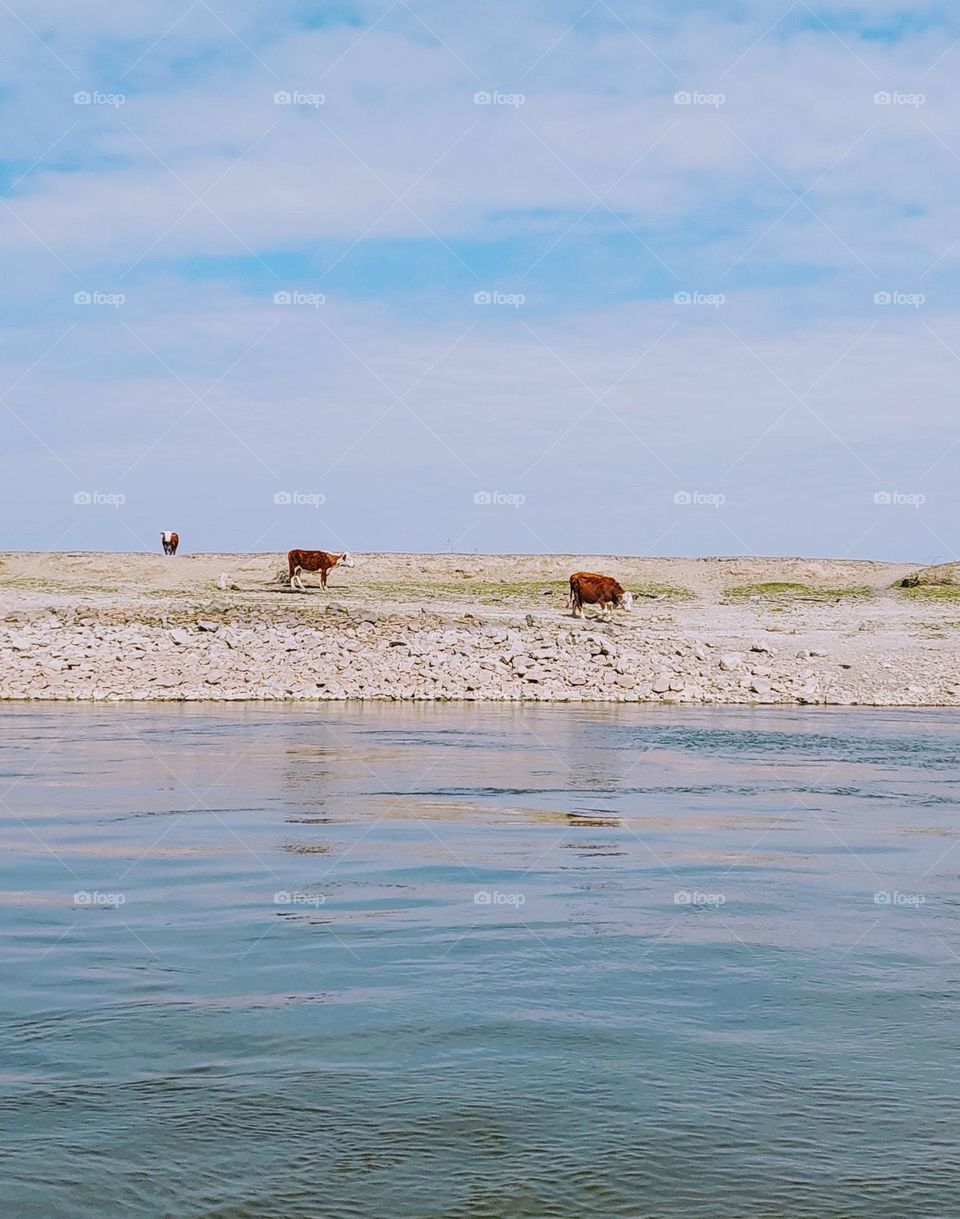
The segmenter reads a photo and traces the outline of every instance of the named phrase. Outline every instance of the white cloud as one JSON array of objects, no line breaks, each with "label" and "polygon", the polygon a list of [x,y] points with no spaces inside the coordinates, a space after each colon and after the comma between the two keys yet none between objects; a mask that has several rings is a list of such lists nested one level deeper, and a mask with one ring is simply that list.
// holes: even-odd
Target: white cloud
[{"label": "white cloud", "polygon": [[[161,39],[175,15],[164,5],[75,7],[46,0],[30,17],[49,49],[14,23],[6,84],[15,116],[8,171],[10,215],[0,212],[0,248],[8,265],[5,385],[75,320],[80,325],[11,392],[9,403],[36,433],[5,417],[22,496],[54,531],[66,472],[43,445],[105,485],[135,477],[145,529],[176,473],[193,480],[193,506],[239,546],[259,527],[262,491],[278,473],[331,479],[330,513],[365,545],[437,545],[437,519],[469,524],[471,488],[529,481],[529,526],[558,546],[566,529],[581,547],[633,548],[638,515],[652,534],[670,525],[675,484],[727,491],[734,530],[753,548],[845,549],[862,532],[858,504],[877,478],[927,480],[936,514],[937,457],[952,440],[955,361],[926,326],[952,345],[956,327],[948,288],[957,260],[958,118],[950,33],[940,26],[870,42],[857,36],[852,3],[832,7],[838,35],[786,20],[771,30],[768,5],[740,5],[736,19],[649,4],[628,18],[648,49],[607,11],[573,25],[582,8],[412,6],[441,40],[400,5],[365,34],[358,23],[297,31],[285,6],[266,16],[253,3],[198,6]],[[272,306],[273,290],[306,285],[343,253],[322,312]],[[400,393],[473,324],[474,329],[414,388],[406,408],[324,328],[324,322]],[[124,289],[123,311],[77,313],[73,291]],[[475,289],[500,286],[529,299],[515,314],[472,306]],[[201,407],[122,324],[126,322],[199,394],[242,356]],[[128,94],[119,108],[73,105],[75,87],[121,88]],[[672,305],[679,289],[728,295],[721,311]],[[927,295],[923,310],[873,305],[876,290]],[[425,259],[419,278],[403,263],[415,241],[438,250],[442,276]],[[674,327],[598,408],[578,377],[602,394],[669,327]],[[211,262],[247,259],[232,287],[207,278]],[[322,106],[274,105],[278,89],[325,93]],[[523,105],[474,105],[478,88],[525,94]],[[675,105],[678,88],[725,95],[721,105]],[[875,105],[875,91],[925,93],[924,104]],[[889,517],[870,536],[878,549],[906,525]],[[674,535],[696,550],[698,524],[685,517]],[[873,5],[868,20],[895,19],[899,5]],[[606,474],[584,497],[582,470]],[[801,406],[789,391],[801,393],[837,361]],[[273,277],[253,255],[282,267]]]}]

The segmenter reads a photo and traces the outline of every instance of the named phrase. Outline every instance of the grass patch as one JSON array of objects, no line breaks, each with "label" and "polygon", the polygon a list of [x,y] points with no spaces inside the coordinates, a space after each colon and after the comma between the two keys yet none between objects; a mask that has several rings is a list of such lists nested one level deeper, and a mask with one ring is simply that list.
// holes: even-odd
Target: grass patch
[{"label": "grass patch", "polygon": [[[455,581],[411,581],[372,583],[357,586],[357,594],[394,601],[418,601],[445,600],[493,605],[521,603],[529,607],[566,605],[569,597],[569,580],[486,581],[477,579],[463,579]],[[638,599],[688,600],[694,597],[692,590],[683,587],[662,584],[627,585]]]},{"label": "grass patch", "polygon": [[697,599],[694,591],[684,586],[653,583],[647,583],[638,585],[630,585],[630,589],[634,592],[635,598],[644,598],[661,599],[675,601],[688,601]]},{"label": "grass patch", "polygon": [[567,595],[568,587],[565,582],[544,580],[538,581],[486,581],[475,579],[464,579],[455,581],[408,581],[364,583],[363,587],[357,586],[356,592],[368,597],[402,601],[426,601],[438,599],[490,603],[518,601],[551,603]]},{"label": "grass patch", "polygon": [[47,579],[31,577],[14,577],[0,577],[0,586],[6,589],[19,589],[35,591],[63,591],[63,584],[53,579]]},{"label": "grass patch", "polygon": [[71,596],[78,595],[96,596],[101,593],[120,593],[120,587],[106,584],[66,584],[54,578],[29,577],[25,576],[0,576],[0,588],[5,590],[14,589],[37,592],[60,593]]},{"label": "grass patch", "polygon": [[874,590],[867,586],[854,586],[830,588],[791,582],[762,582],[735,586],[726,589],[724,595],[730,599],[741,600],[757,597],[767,600],[781,601],[800,600],[809,600],[825,602],[848,598],[853,599],[866,599],[874,596]]},{"label": "grass patch", "polygon": [[924,601],[960,601],[960,585],[919,585],[905,588],[896,585],[897,591],[908,598]]}]

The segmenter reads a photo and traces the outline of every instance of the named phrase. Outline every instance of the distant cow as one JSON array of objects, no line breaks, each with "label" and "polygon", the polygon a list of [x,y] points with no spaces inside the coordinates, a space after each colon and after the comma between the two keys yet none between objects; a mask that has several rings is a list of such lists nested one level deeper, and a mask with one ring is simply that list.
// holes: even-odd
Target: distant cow
[{"label": "distant cow", "polygon": [[595,573],[577,572],[570,576],[570,603],[574,617],[583,617],[583,604],[598,605],[603,613],[608,607],[632,609],[633,595],[627,591],[613,578]]},{"label": "distant cow", "polygon": [[288,563],[290,584],[291,588],[305,591],[301,576],[301,572],[320,572],[322,587],[326,588],[328,571],[338,564],[348,567],[354,567],[354,561],[350,553],[334,554],[322,551],[294,549],[288,552]]},{"label": "distant cow", "polygon": [[173,531],[163,531],[161,534],[163,549],[165,555],[175,555],[179,544],[179,537],[177,533]]}]

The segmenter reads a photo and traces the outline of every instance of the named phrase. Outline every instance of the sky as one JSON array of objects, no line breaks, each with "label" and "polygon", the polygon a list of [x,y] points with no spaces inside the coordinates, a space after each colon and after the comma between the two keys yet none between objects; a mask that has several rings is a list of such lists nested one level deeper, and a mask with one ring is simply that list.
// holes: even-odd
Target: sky
[{"label": "sky", "polygon": [[0,456],[1,550],[160,550],[159,531],[177,529],[183,552],[329,550],[824,556],[930,562],[958,559],[960,170],[960,15],[947,3],[636,0],[396,0],[374,3],[229,0],[87,0],[2,0],[4,140],[0,165]]}]

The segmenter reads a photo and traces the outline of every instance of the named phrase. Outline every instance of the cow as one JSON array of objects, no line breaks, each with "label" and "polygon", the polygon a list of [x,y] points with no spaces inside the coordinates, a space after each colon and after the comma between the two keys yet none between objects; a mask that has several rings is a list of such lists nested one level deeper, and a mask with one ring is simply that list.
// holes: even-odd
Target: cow
[{"label": "cow", "polygon": [[350,553],[333,554],[322,551],[295,549],[288,552],[288,563],[290,588],[305,591],[301,576],[302,571],[320,572],[322,588],[326,588],[328,571],[338,564],[347,567],[354,567],[354,561]]},{"label": "cow", "polygon": [[613,578],[595,573],[579,572],[570,575],[570,603],[574,617],[583,617],[583,604],[599,605],[601,612],[606,612],[606,607],[632,609],[633,595],[627,591]]},{"label": "cow", "polygon": [[175,555],[179,544],[179,535],[173,531],[163,531],[161,534],[163,549],[165,555]]}]

